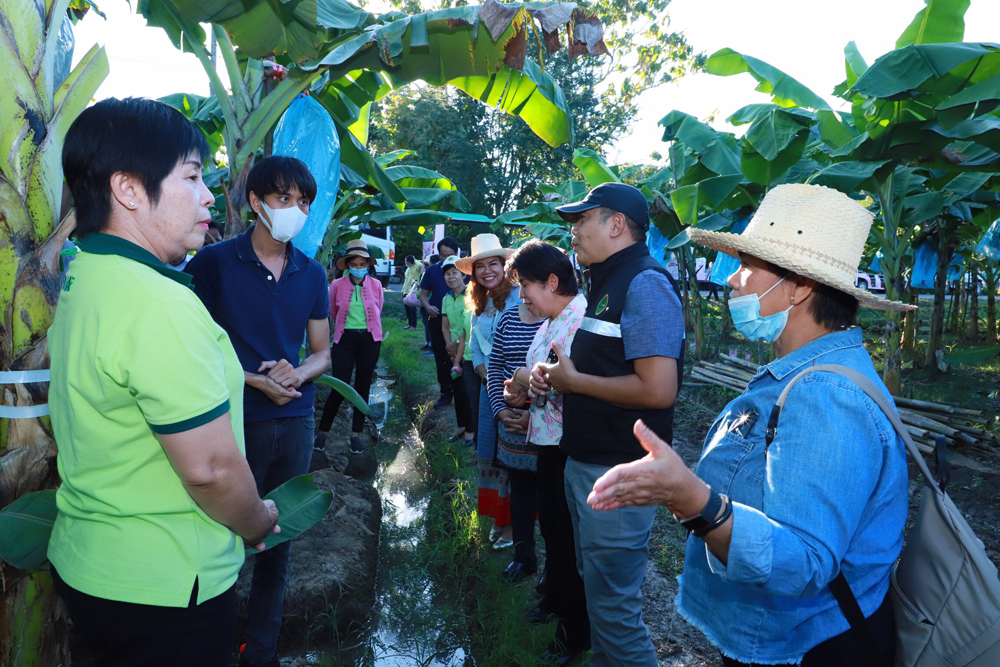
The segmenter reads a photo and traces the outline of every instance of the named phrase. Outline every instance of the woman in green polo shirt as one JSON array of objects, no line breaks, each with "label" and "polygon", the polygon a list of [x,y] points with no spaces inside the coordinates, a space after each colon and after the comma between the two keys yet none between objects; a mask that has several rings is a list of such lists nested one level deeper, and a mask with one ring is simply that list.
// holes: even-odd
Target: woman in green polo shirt
[{"label": "woman in green polo shirt", "polygon": [[278,528],[275,504],[261,500],[243,452],[242,405],[244,374],[230,342],[189,287],[190,277],[165,265],[203,244],[213,198],[201,179],[202,161],[210,155],[203,134],[178,112],[157,101],[105,99],[84,111],[68,130],[63,151],[63,166],[76,208],[76,236],[81,252],[70,266],[48,337],[51,366],[50,408],[62,484],[57,494],[58,513],[48,548],[53,578],[75,624],[96,655],[98,665],[229,665],[235,634],[236,601],[234,587],[247,545],[263,549],[262,538]]}]

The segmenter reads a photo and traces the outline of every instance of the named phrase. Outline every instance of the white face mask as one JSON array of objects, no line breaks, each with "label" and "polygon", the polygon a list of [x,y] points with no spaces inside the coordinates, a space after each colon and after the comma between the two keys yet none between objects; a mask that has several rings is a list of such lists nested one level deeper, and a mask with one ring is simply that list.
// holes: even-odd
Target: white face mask
[{"label": "white face mask", "polygon": [[276,241],[284,243],[293,239],[302,229],[308,216],[297,206],[277,210],[270,207],[261,199],[262,212],[259,218]]}]

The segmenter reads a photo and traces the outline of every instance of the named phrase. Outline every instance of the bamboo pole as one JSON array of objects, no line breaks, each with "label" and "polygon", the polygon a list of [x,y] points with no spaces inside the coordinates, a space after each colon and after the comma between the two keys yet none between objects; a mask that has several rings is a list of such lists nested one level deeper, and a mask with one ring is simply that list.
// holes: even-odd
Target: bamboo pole
[{"label": "bamboo pole", "polygon": [[734,384],[727,378],[723,378],[713,373],[699,369],[692,370],[692,377],[727,388],[742,394],[746,387],[740,387]]},{"label": "bamboo pole", "polygon": [[980,417],[982,416],[982,411],[962,408],[951,405],[898,397],[893,396],[894,400],[897,406],[910,407],[937,412],[944,412],[950,414],[966,415]]},{"label": "bamboo pole", "polygon": [[730,357],[724,353],[720,353],[719,356],[725,362],[739,366],[755,372],[759,369],[759,365],[749,361],[735,357]]}]

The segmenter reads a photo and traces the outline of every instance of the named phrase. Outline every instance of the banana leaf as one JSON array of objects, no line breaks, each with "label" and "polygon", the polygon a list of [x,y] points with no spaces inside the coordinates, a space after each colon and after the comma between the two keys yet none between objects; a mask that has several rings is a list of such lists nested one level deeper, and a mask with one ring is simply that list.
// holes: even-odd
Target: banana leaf
[{"label": "banana leaf", "polygon": [[717,76],[730,76],[743,73],[750,73],[758,82],[757,91],[771,95],[774,103],[784,107],[796,106],[816,110],[830,110],[829,104],[797,80],[774,67],[758,59],[737,52],[727,47],[718,51],[708,58],[705,65],[706,71]]},{"label": "banana leaf", "polygon": [[592,149],[578,148],[574,150],[573,163],[581,172],[588,186],[593,188],[603,183],[612,182],[616,183],[620,182],[618,175],[609,167],[601,156]]},{"label": "banana leaf", "polygon": [[843,162],[832,164],[814,175],[809,181],[810,183],[834,188],[848,194],[855,192],[863,183],[873,176],[878,169],[884,165],[887,161],[866,163],[858,162]]},{"label": "banana leaf", "polygon": [[[267,494],[264,499],[274,501],[279,513],[278,525],[282,528],[280,533],[272,533],[264,539],[265,550],[297,537],[323,519],[332,503],[333,491],[322,491],[314,486],[311,474],[304,474],[291,479]],[[260,552],[249,548],[245,550],[247,557]]]},{"label": "banana leaf", "polygon": [[1000,346],[989,346],[964,350],[946,355],[943,358],[946,363],[953,364],[960,364],[977,365],[999,354],[1000,354]]},{"label": "banana leaf", "polygon": [[34,569],[43,567],[47,561],[47,548],[53,525],[58,513],[55,490],[43,490],[25,494],[14,501],[0,511],[0,559],[16,568],[23,569]]},{"label": "banana leaf", "polygon": [[327,386],[341,394],[345,398],[356,408],[366,415],[370,414],[370,408],[353,387],[339,379],[325,374],[314,380],[314,383]]},{"label": "banana leaf", "polygon": [[924,0],[926,7],[920,10],[898,39],[896,43],[896,49],[915,44],[921,44],[955,42],[963,42],[965,27],[964,16],[970,5],[970,0]]}]

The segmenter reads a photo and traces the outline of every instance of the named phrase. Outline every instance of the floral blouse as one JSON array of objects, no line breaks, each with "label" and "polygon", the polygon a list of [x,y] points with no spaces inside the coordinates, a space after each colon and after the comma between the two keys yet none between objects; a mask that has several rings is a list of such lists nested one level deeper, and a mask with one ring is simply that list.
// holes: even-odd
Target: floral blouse
[{"label": "floral blouse", "polygon": [[[546,363],[553,344],[557,344],[568,353],[571,347],[577,331],[586,313],[587,301],[583,295],[577,295],[554,319],[544,321],[536,334],[527,355],[527,366],[529,370],[537,363]],[[539,406],[537,401],[532,402],[529,413],[528,443],[540,446],[559,445],[563,432],[563,397],[549,392],[543,406]]]}]

